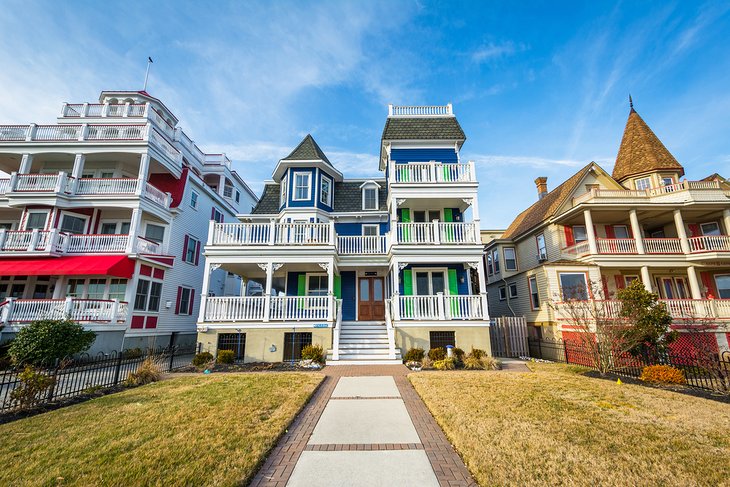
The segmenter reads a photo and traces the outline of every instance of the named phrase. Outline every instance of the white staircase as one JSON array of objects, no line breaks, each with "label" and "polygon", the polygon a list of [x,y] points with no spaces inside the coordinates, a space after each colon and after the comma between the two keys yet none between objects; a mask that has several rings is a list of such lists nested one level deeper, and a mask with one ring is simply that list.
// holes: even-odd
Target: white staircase
[{"label": "white staircase", "polygon": [[383,364],[402,364],[400,349],[395,349],[394,359],[390,353],[390,339],[385,322],[371,321],[341,321],[339,335],[339,352],[337,360],[333,358],[333,350],[328,350],[327,365],[354,365]]}]

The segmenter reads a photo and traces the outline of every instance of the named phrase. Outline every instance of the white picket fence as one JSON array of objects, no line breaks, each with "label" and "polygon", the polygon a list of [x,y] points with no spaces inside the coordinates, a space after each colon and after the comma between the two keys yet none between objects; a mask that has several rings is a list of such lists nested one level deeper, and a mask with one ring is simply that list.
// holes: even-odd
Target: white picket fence
[{"label": "white picket fence", "polygon": [[504,317],[493,318],[490,323],[490,338],[492,355],[500,357],[510,357],[514,358],[522,356],[529,356],[527,325],[526,317]]}]

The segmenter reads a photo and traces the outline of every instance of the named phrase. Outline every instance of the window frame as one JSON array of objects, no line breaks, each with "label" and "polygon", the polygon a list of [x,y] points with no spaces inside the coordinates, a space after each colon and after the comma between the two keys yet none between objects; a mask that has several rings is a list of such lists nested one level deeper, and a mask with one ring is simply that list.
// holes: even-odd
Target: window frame
[{"label": "window frame", "polygon": [[[536,241],[536,245],[538,253],[538,260],[547,260],[547,250],[545,237],[544,232],[535,236]],[[540,240],[542,240],[542,248],[540,244]]]},{"label": "window frame", "polygon": [[[373,185],[369,185],[362,188],[362,207],[363,211],[378,211],[379,189],[377,186]],[[371,208],[367,207],[367,199],[366,195],[368,191],[374,191],[374,206]]]},{"label": "window frame", "polygon": [[282,178],[280,188],[280,205],[278,206],[282,207],[286,205],[288,194],[287,195],[288,189],[288,175],[285,174]]},{"label": "window frame", "polygon": [[[49,222],[50,210],[27,210],[24,223],[24,231],[30,231],[36,228],[40,231],[41,230],[45,230],[48,226]],[[28,225],[30,221],[30,217],[34,214],[42,214],[46,216],[44,222],[43,227],[39,228],[40,227],[29,228]]]},{"label": "window frame", "polygon": [[[718,222],[714,221],[709,221],[711,222],[700,223],[700,230],[702,234],[702,236],[718,236],[722,235],[722,231],[720,226]],[[717,230],[718,234],[706,233],[704,227],[709,225],[714,225]]]},{"label": "window frame", "polygon": [[[147,222],[145,224],[144,238],[159,244],[159,245],[163,245],[168,232],[167,231],[167,227],[164,225],[160,225],[155,223]],[[163,230],[162,236],[162,240],[158,242],[158,241],[148,236],[148,230],[150,226],[155,227],[162,228]]]},{"label": "window frame", "polygon": [[[587,273],[582,271],[572,272],[568,271],[562,272],[558,271],[558,283],[560,290],[560,296],[564,302],[570,300],[582,301],[586,301],[591,299],[591,293],[588,284],[589,281]],[[585,292],[586,297],[584,300],[573,298],[565,298],[565,292],[562,280],[562,275],[580,275],[584,278]]]},{"label": "window frame", "polygon": [[[201,240],[189,234],[185,236],[187,241],[186,247],[182,257],[182,261],[188,264],[197,265],[198,259],[198,255],[200,248],[201,244]],[[189,255],[191,256],[191,260],[187,260]]]},{"label": "window frame", "polygon": [[[195,289],[190,287],[184,286],[179,286],[180,291],[179,293],[176,312],[177,315],[191,316],[193,312],[191,304],[194,302],[194,293]],[[185,291],[188,291],[187,301],[184,300]],[[182,304],[185,303],[185,306]]]},{"label": "window frame", "polygon": [[514,299],[518,297],[518,293],[517,284],[516,282],[512,282],[507,286],[508,290],[508,294],[510,299]]},{"label": "window frame", "polygon": [[[585,225],[573,225],[571,226],[573,237],[574,242],[577,243],[583,242],[588,240],[588,238],[587,229]],[[579,228],[583,228],[583,234],[585,238],[579,240],[577,236],[578,234],[579,233],[575,230]]]},{"label": "window frame", "polygon": [[[323,174],[322,173],[320,181],[320,203],[325,205],[329,207],[333,207],[333,196],[332,192],[333,186],[333,179]],[[324,193],[325,181],[327,183],[328,187],[326,200],[323,200]]]},{"label": "window frame", "polygon": [[[310,296],[319,297],[326,296],[329,294],[328,283],[328,273],[306,273],[306,289],[305,287],[306,296]],[[324,278],[324,294],[310,294],[310,283],[312,277],[316,277],[320,282],[320,286],[322,283],[322,278]]]},{"label": "window frame", "polygon": [[89,230],[89,226],[90,216],[84,215],[69,211],[62,211],[58,220],[58,230],[67,233],[72,233],[62,229],[64,221],[66,217],[75,218],[79,220],[83,220],[83,228],[80,233],[75,234],[80,235],[87,234]]},{"label": "window frame", "polygon": [[489,251],[486,256],[487,264],[487,272],[488,276],[490,276],[494,274],[492,260],[492,251]]},{"label": "window frame", "polygon": [[[534,311],[540,309],[540,302],[539,289],[537,281],[537,276],[533,275],[534,276],[528,276],[528,291],[530,299],[531,309]],[[533,283],[534,285],[534,291],[533,288]]]},{"label": "window frame", "polygon": [[[380,225],[378,224],[362,224],[361,233],[362,236],[379,236],[380,234]],[[365,228],[375,228],[375,234],[373,235],[366,235],[365,230]]]},{"label": "window frame", "polygon": [[507,298],[507,293],[506,286],[503,285],[498,287],[498,296],[500,301],[505,301]]},{"label": "window frame", "polygon": [[191,190],[190,198],[189,202],[189,206],[197,211],[198,207],[199,193],[193,190]]},{"label": "window frame", "polygon": [[[515,272],[518,271],[518,267],[516,249],[515,247],[504,247],[503,249],[504,265],[505,271]],[[508,267],[508,263],[511,259],[515,263],[513,268]],[[507,253],[508,250],[512,252],[513,258],[508,260]]]},{"label": "window frame", "polygon": [[[726,278],[730,280],[730,274],[723,273],[721,274],[715,274],[713,277],[715,284],[716,289],[718,294],[717,298],[720,299],[730,299],[730,293],[727,294],[729,295],[725,298],[722,297],[720,290],[721,289],[718,280],[718,278]],[[726,289],[730,292],[730,287],[726,288],[723,287],[722,289]]]},{"label": "window frame", "polygon": [[496,274],[501,274],[499,255],[499,248],[493,250],[492,254],[493,254],[492,262],[495,276]]},{"label": "window frame", "polygon": [[[638,178],[634,179],[634,184],[635,190],[640,191],[644,191],[652,188],[651,180],[651,176],[647,176],[647,177]],[[646,182],[646,187],[638,187],[640,186],[640,182]]]},{"label": "window frame", "polygon": [[[312,178],[312,173],[307,171],[293,171],[293,177],[294,181],[293,188],[292,201],[310,201],[312,198],[311,189],[312,191],[312,186],[311,182]],[[301,198],[297,197],[297,192],[299,188],[297,178],[300,176],[306,176],[307,185],[306,183],[307,194],[306,198]],[[301,187],[304,188],[304,186]]]},{"label": "window frame", "polygon": [[419,296],[418,292],[417,273],[428,273],[428,293],[421,296],[436,296],[433,292],[433,282],[432,278],[434,273],[439,273],[443,275],[444,285],[443,296],[449,296],[450,294],[448,276],[448,268],[444,267],[445,268],[413,268],[412,271],[413,275],[412,282],[414,296]]},{"label": "window frame", "polygon": [[615,236],[616,239],[631,239],[631,232],[629,226],[624,224],[621,224],[617,225],[613,225],[614,234],[616,233],[616,229],[619,228],[623,228],[625,231],[626,237],[621,237]]}]

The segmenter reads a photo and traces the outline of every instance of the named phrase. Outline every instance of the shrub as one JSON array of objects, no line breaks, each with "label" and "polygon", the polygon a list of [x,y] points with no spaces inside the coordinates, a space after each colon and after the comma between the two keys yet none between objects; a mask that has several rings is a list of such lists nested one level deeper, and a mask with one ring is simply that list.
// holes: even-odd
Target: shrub
[{"label": "shrub", "polygon": [[434,368],[438,370],[451,370],[455,369],[455,362],[453,358],[446,358],[446,359],[435,361],[433,364]]},{"label": "shrub", "polygon": [[404,359],[405,362],[421,362],[425,355],[424,349],[420,348],[411,348],[406,352]]},{"label": "shrub", "polygon": [[159,366],[153,361],[152,357],[147,357],[140,365],[135,372],[130,372],[126,381],[126,385],[131,386],[143,385],[158,381],[162,378],[162,372]]},{"label": "shrub", "polygon": [[322,346],[318,345],[307,345],[302,349],[301,356],[302,360],[311,360],[316,363],[323,364],[325,360],[324,359],[324,352]]},{"label": "shrub", "polygon": [[8,351],[14,363],[18,364],[23,363],[35,365],[50,364],[59,359],[75,355],[88,349],[93,343],[96,336],[95,332],[84,330],[83,326],[70,320],[38,320],[23,328],[18,332]]},{"label": "shrub", "polygon": [[55,378],[47,375],[32,366],[26,365],[24,369],[18,376],[19,384],[10,393],[10,397],[13,401],[17,401],[19,409],[28,409],[40,403],[44,402],[44,398],[49,390],[55,383]]},{"label": "shrub", "polygon": [[422,370],[429,370],[434,368],[433,361],[427,356],[423,358],[421,362],[421,366]]},{"label": "shrub", "polygon": [[485,350],[480,349],[476,349],[472,347],[470,354],[471,355],[476,358],[479,359],[487,355]]},{"label": "shrub", "polygon": [[233,364],[235,360],[235,352],[232,350],[219,350],[217,354],[217,362],[223,364]]},{"label": "shrub", "polygon": [[483,370],[501,370],[501,364],[498,360],[491,356],[484,354],[480,359],[483,365]]},{"label": "shrub", "polygon": [[193,366],[197,367],[201,367],[211,362],[214,358],[212,354],[208,352],[202,352],[195,355],[191,362]]},{"label": "shrub", "polygon": [[428,357],[434,362],[438,361],[443,360],[446,358],[446,352],[445,348],[441,347],[437,347],[439,348],[434,348],[430,349],[428,353]]},{"label": "shrub", "polygon": [[475,355],[470,353],[465,359],[463,364],[465,369],[470,370],[484,370],[484,365],[481,359],[477,358]]},{"label": "shrub", "polygon": [[459,364],[463,363],[464,357],[465,357],[465,353],[462,349],[458,348],[453,348],[452,351],[453,356],[458,365]]},{"label": "shrub", "polygon": [[655,383],[674,384],[686,384],[686,380],[682,371],[674,367],[667,365],[653,365],[644,367],[640,378],[642,381]]},{"label": "shrub", "polygon": [[140,358],[142,357],[144,353],[142,349],[137,347],[138,348],[133,348],[124,350],[123,355],[124,358],[132,359],[135,358]]}]

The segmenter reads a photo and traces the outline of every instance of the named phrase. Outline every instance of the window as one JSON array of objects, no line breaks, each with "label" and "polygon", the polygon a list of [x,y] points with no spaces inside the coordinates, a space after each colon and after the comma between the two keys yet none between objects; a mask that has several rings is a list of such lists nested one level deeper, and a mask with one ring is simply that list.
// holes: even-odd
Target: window
[{"label": "window", "polygon": [[415,294],[424,296],[433,295],[440,293],[448,294],[445,283],[445,271],[415,271]]},{"label": "window", "polygon": [[100,233],[106,235],[116,234],[117,223],[115,222],[113,223],[102,223]]},{"label": "window", "polygon": [[538,253],[538,260],[541,261],[547,260],[547,256],[546,245],[544,234],[540,234],[536,236],[536,240]]},{"label": "window", "polygon": [[183,261],[192,264],[197,265],[198,263],[200,247],[200,241],[192,236],[186,235],[185,237],[183,249]]},{"label": "window", "polygon": [[493,273],[493,268],[491,252],[487,255],[487,269],[488,275],[492,275]]},{"label": "window", "polygon": [[517,264],[516,259],[515,248],[511,247],[504,248],[505,269],[509,271],[517,271]]},{"label": "window", "polygon": [[455,347],[455,331],[429,331],[430,345],[429,343],[430,348],[445,348],[449,345]]},{"label": "window", "polygon": [[307,172],[294,172],[294,194],[293,201],[305,201],[311,199],[311,173]]},{"label": "window", "polygon": [[494,272],[496,274],[500,273],[499,260],[499,250],[495,249],[493,252],[492,256]]},{"label": "window", "polygon": [[297,361],[301,359],[301,352],[304,347],[312,344],[312,332],[288,332],[284,334],[284,340],[283,361]]},{"label": "window", "polygon": [[104,297],[106,286],[106,279],[101,279],[95,278],[89,280],[88,288],[86,297],[89,299],[104,299]]},{"label": "window", "polygon": [[235,196],[235,200],[237,203],[240,202],[240,192],[237,190],[236,189]]},{"label": "window", "polygon": [[673,177],[662,177],[662,184],[665,186],[670,186],[674,184],[674,180]]},{"label": "window", "polygon": [[43,230],[45,227],[48,214],[47,212],[29,212],[27,217],[26,226],[26,230],[31,230],[36,229]]},{"label": "window", "polygon": [[157,312],[159,311],[162,283],[139,278],[135,295],[134,310]]},{"label": "window", "polygon": [[537,280],[535,276],[531,276],[528,281],[529,285],[529,289],[531,301],[531,305],[533,310],[538,310],[540,307],[539,293],[537,284]]},{"label": "window", "polygon": [[196,191],[192,191],[190,197],[190,207],[197,209],[198,205],[198,201],[199,195]]},{"label": "window", "polygon": [[323,175],[321,179],[320,198],[320,202],[328,206],[332,207],[331,191],[332,183],[331,179]]},{"label": "window", "polygon": [[152,281],[150,288],[150,294],[148,304],[147,311],[152,311],[156,312],[159,311],[159,307],[161,295],[162,283],[160,282]]},{"label": "window", "polygon": [[67,214],[64,214],[62,220],[60,230],[67,233],[74,234],[82,234],[86,226],[87,219]]},{"label": "window", "polygon": [[164,238],[165,231],[165,227],[158,225],[147,223],[145,233],[145,238],[162,245]]},{"label": "window", "polygon": [[284,206],[286,202],[287,195],[288,183],[287,185],[288,180],[286,176],[284,176],[281,181],[280,202],[280,206]]},{"label": "window", "polygon": [[112,300],[116,299],[121,301],[125,300],[126,294],[127,279],[111,279],[109,287],[109,294],[108,299]]},{"label": "window", "polygon": [[573,233],[574,239],[576,243],[579,242],[586,241],[587,239],[586,227],[583,225],[575,225],[571,228],[573,228]]},{"label": "window", "polygon": [[213,207],[211,213],[211,219],[218,223],[223,223],[224,221],[224,216],[222,212],[217,209],[217,208]]},{"label": "window", "polygon": [[635,181],[635,186],[636,190],[644,190],[649,189],[651,185],[649,176],[645,178],[637,179]]},{"label": "window", "polygon": [[367,187],[363,189],[363,210],[378,210],[378,189],[374,187]]},{"label": "window", "polygon": [[230,350],[234,351],[235,360],[243,360],[245,353],[246,333],[219,333],[218,338],[217,351],[226,350]]},{"label": "window", "polygon": [[193,311],[194,291],[192,288],[184,287],[178,287],[178,296],[176,310],[176,314],[185,315],[191,315]]},{"label": "window", "polygon": [[517,284],[515,283],[513,283],[508,286],[509,288],[509,297],[512,298],[516,298],[518,294],[517,289]]},{"label": "window", "polygon": [[630,233],[629,235],[628,227],[625,225],[617,225],[613,227],[615,238],[620,239],[626,239],[630,238]]},{"label": "window", "polygon": [[588,292],[586,276],[584,273],[561,273],[559,274],[562,297],[564,301],[573,300],[588,300]]},{"label": "window", "polygon": [[730,299],[730,275],[716,275],[715,277],[716,285],[719,296],[717,296],[721,299]]},{"label": "window", "polygon": [[701,230],[703,235],[713,236],[717,236],[721,235],[720,229],[718,223],[714,222],[704,223],[700,225]]},{"label": "window", "polygon": [[84,283],[84,279],[75,279],[73,278],[68,280],[67,284],[66,295],[68,297],[82,297],[83,293]]},{"label": "window", "polygon": [[366,224],[362,226],[362,235],[365,236],[378,236],[379,234],[379,225],[371,224]]},{"label": "window", "polygon": [[499,300],[502,301],[506,300],[506,288],[505,286],[501,286],[498,288],[499,294]]},{"label": "window", "polygon": [[326,296],[328,293],[328,277],[325,273],[321,275],[307,275],[308,282],[307,285],[307,296]]}]

